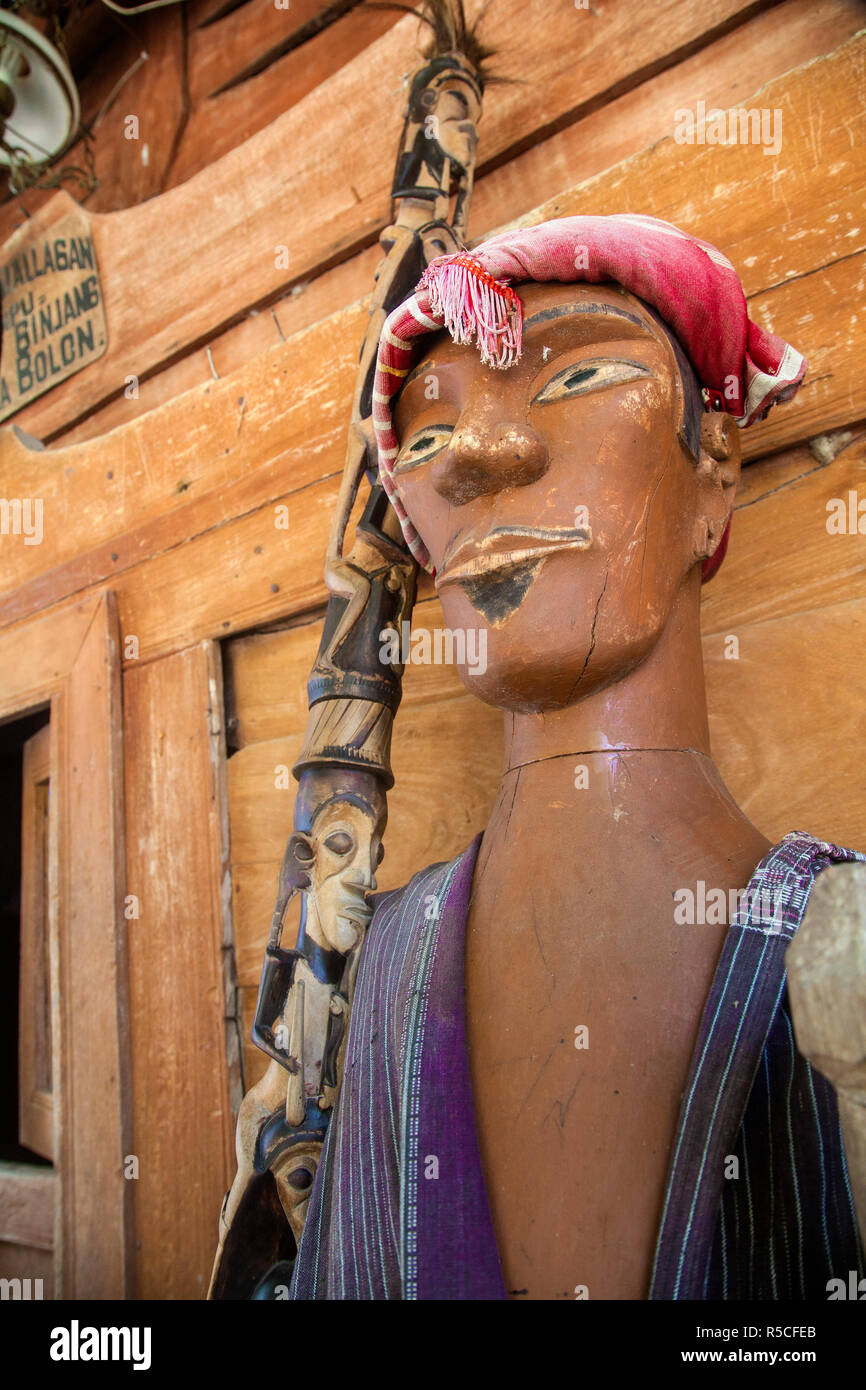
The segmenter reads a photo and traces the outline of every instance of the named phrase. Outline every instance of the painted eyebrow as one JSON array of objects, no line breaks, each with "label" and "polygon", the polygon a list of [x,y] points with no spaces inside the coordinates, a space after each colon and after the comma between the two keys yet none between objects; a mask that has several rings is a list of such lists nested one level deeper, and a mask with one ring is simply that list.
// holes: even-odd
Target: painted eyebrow
[{"label": "painted eyebrow", "polygon": [[[636,315],[616,306],[609,305],[580,303],[556,306],[541,310],[524,321],[524,330],[560,317],[579,314],[594,314],[609,317],[619,317],[642,329],[646,330],[648,326],[646,322]],[[435,365],[433,359],[426,359],[410,370],[400,389],[401,394],[425,369],[433,369]]]},{"label": "painted eyebrow", "polygon": [[649,326],[643,319],[624,309],[610,305],[580,303],[582,304],[565,304],[542,309],[524,321],[524,330],[562,316],[581,314],[594,314],[610,317],[622,318],[645,330]]}]

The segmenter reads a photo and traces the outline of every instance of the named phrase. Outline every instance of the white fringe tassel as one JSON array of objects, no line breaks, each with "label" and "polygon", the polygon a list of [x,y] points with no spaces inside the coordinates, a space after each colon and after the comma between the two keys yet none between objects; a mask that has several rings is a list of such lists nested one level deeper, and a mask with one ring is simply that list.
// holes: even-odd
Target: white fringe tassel
[{"label": "white fringe tassel", "polygon": [[427,291],[433,313],[444,320],[444,325],[456,343],[469,344],[476,338],[482,363],[495,368],[508,368],[519,360],[522,347],[522,308],[518,297],[510,287],[488,275],[481,264],[463,252],[455,256],[442,258],[428,267],[420,284]]}]

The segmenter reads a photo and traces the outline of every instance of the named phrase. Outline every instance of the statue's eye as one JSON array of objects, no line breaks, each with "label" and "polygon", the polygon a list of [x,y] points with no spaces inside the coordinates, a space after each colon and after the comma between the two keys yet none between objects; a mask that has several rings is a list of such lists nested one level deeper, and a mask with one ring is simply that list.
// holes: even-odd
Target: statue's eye
[{"label": "statue's eye", "polygon": [[624,359],[597,358],[574,363],[562,370],[550,379],[534,399],[533,404],[543,404],[570,398],[588,392],[626,383],[653,374],[649,368],[642,364]]},{"label": "statue's eye", "polygon": [[351,836],[345,831],[335,831],[325,838],[325,846],[334,853],[340,856],[348,854],[354,847],[354,842]]},{"label": "statue's eye", "polygon": [[464,116],[469,112],[469,104],[466,96],[463,92],[453,88],[447,88],[445,93],[461,106]]},{"label": "statue's eye", "polygon": [[445,446],[453,433],[453,425],[433,425],[417,432],[404,443],[395,461],[393,472],[404,472],[429,460]]}]

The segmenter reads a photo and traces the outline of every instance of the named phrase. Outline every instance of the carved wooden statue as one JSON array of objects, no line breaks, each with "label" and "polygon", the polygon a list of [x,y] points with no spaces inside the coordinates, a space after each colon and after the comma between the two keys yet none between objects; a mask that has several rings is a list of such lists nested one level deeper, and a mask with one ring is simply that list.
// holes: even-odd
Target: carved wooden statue
[{"label": "carved wooden statue", "polygon": [[[448,627],[474,634],[474,650],[484,645],[485,668],[457,667],[475,695],[503,710],[506,758],[497,803],[485,832],[451,862],[419,872],[404,889],[365,901],[384,830],[384,807],[352,771],[329,762],[329,711],[317,710],[315,681],[340,671],[341,726],[357,732],[344,746],[385,748],[394,706],[381,694],[393,677],[372,643],[372,614],[383,626],[412,603],[407,570],[385,565],[384,524],[370,543],[382,560],[330,561],[344,606],[328,622],[314,684],[299,813],[282,877],[258,1026],[275,1060],[238,1125],[239,1174],[225,1212],[215,1294],[298,1299],[825,1299],[863,1261],[834,1088],[796,1049],[785,986],[785,953],[802,920],[813,884],[828,867],[864,857],[796,830],[772,846],[734,803],[711,757],[700,644],[700,586],[716,573],[727,543],[740,462],[739,432],[797,391],[806,363],[792,347],[750,322],[737,272],[714,247],[650,217],[574,217],[502,235],[429,264],[414,294],[388,314],[378,339],[372,418],[381,480],[409,552],[434,575]],[[297,951],[278,946],[281,914],[292,890],[312,894]],[[334,661],[350,640],[356,676]],[[375,759],[357,758],[376,789]]]}]

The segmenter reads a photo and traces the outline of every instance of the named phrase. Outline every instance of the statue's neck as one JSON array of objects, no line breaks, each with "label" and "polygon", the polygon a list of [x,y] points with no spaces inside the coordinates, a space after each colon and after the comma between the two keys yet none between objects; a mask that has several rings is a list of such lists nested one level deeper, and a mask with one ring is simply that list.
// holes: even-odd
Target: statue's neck
[{"label": "statue's neck", "polygon": [[505,771],[546,758],[613,750],[650,749],[692,750],[710,756],[709,734],[698,611],[683,595],[652,652],[629,673],[594,690],[561,711],[505,714]]},{"label": "statue's neck", "polygon": [[630,673],[559,711],[505,714],[505,766],[498,800],[486,832],[479,865],[495,872],[520,842],[524,854],[528,846],[554,876],[579,854],[599,875],[641,873],[648,840],[664,840],[664,856],[669,864],[691,863],[712,845],[711,858],[754,865],[768,846],[729,794],[711,757],[697,604],[680,604],[652,653]]}]

